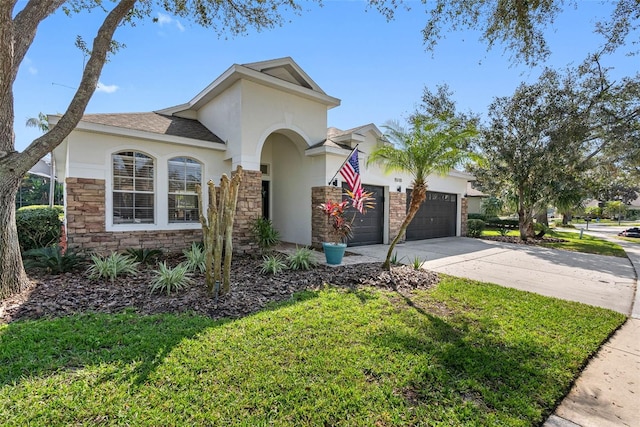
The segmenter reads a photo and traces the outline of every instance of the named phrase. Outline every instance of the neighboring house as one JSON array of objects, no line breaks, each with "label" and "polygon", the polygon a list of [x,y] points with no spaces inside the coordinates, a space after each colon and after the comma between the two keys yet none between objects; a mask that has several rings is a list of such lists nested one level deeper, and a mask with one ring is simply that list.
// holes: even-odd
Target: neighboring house
[{"label": "neighboring house", "polygon": [[490,196],[474,188],[472,182],[467,182],[466,193],[468,214],[482,214],[482,200]]},{"label": "neighboring house", "polygon": [[[54,152],[58,177],[65,182],[65,214],[69,246],[85,250],[106,251],[137,247],[159,247],[178,250],[202,239],[195,186],[213,180],[217,185],[222,174],[230,174],[240,164],[244,170],[244,178],[240,189],[234,233],[235,249],[250,249],[250,223],[261,215],[271,219],[284,241],[317,246],[327,238],[327,224],[322,212],[314,207],[330,198],[337,201],[342,195],[340,174],[334,187],[328,183],[354,147],[358,144],[362,180],[366,189],[376,194],[376,209],[356,218],[354,225],[355,237],[349,244],[388,243],[398,230],[405,213],[411,177],[403,174],[385,175],[379,166],[366,167],[367,154],[377,145],[385,143],[378,128],[371,124],[344,131],[327,127],[327,111],[339,105],[340,100],[326,94],[290,57],[255,63],[232,66],[187,103],[156,111],[144,113],[86,114],[75,129]],[[453,170],[447,177],[430,176],[428,200],[407,233],[407,239],[463,235],[466,224],[466,185],[472,176]],[[60,116],[49,116],[49,123],[55,126]]]}]

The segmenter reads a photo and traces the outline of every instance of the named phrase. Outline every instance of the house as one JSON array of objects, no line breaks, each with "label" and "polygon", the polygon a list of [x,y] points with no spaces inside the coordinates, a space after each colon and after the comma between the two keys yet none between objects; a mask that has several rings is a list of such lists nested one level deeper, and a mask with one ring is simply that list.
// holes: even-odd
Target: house
[{"label": "house", "polygon": [[468,182],[466,190],[467,208],[468,214],[483,214],[482,204],[484,199],[489,197],[489,195],[482,192],[474,187],[472,182]]},{"label": "house", "polygon": [[[250,223],[261,215],[271,219],[284,241],[305,245],[318,245],[327,239],[327,223],[321,212],[314,207],[330,198],[337,201],[342,195],[340,174],[335,182],[329,183],[354,147],[358,146],[362,179],[366,189],[375,193],[377,208],[363,216],[357,215],[354,225],[355,236],[350,245],[388,243],[398,230],[405,213],[411,177],[403,174],[385,175],[379,166],[366,166],[367,153],[384,141],[378,128],[372,123],[348,130],[327,128],[327,111],[340,105],[340,100],[327,94],[289,57],[267,61],[232,66],[199,93],[183,104],[151,112],[84,115],[76,128],[54,152],[58,176],[64,182],[67,238],[70,247],[88,251],[107,251],[138,247],[159,247],[178,250],[202,239],[195,186],[211,180],[218,183],[222,174],[230,174],[240,164],[245,171],[239,195],[234,233],[235,249],[250,249]],[[406,234],[407,239],[464,235],[466,223],[466,185],[472,176],[452,170],[449,176],[429,176],[429,198]],[[54,126],[60,117],[51,115],[48,121]]]}]

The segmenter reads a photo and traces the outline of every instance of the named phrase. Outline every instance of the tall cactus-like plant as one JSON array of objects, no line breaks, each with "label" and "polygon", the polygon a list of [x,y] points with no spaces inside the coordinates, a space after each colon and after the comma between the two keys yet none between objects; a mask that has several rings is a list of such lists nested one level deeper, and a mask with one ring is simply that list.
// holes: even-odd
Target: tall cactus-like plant
[{"label": "tall cactus-like plant", "polygon": [[[206,257],[206,264],[205,279],[207,287],[212,294],[216,283],[223,283],[220,289],[221,295],[230,291],[230,274],[233,248],[232,243],[234,222],[239,188],[243,175],[242,167],[238,166],[231,180],[226,174],[222,174],[218,193],[212,180],[207,183],[209,201],[205,216],[204,202],[202,196],[202,190],[198,185],[197,190],[200,203],[200,221],[202,225],[204,246]],[[224,265],[222,258],[224,246]]]}]

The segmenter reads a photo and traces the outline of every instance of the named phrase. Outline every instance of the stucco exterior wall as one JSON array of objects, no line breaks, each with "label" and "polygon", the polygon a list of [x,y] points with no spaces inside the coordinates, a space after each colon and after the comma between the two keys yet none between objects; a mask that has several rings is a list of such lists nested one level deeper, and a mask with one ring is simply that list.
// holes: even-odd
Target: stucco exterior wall
[{"label": "stucco exterior wall", "polygon": [[224,141],[229,146],[242,143],[242,110],[243,106],[241,82],[237,82],[229,88],[197,111],[197,118],[201,123]]}]

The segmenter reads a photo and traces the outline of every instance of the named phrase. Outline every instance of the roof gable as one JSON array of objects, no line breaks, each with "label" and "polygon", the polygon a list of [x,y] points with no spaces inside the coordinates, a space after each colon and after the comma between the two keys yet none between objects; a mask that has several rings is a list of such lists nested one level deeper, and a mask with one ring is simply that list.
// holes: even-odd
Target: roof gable
[{"label": "roof gable", "polygon": [[325,93],[297,64],[291,57],[285,57],[277,59],[246,64],[242,64],[242,66],[288,82],[323,94]]},{"label": "roof gable", "polygon": [[328,95],[289,57],[277,59],[240,65],[235,63],[221,75],[187,103],[157,111],[158,113],[170,115],[184,115],[187,110],[196,111],[229,88],[241,79],[251,81],[321,103],[330,108],[340,105],[340,100]]}]

